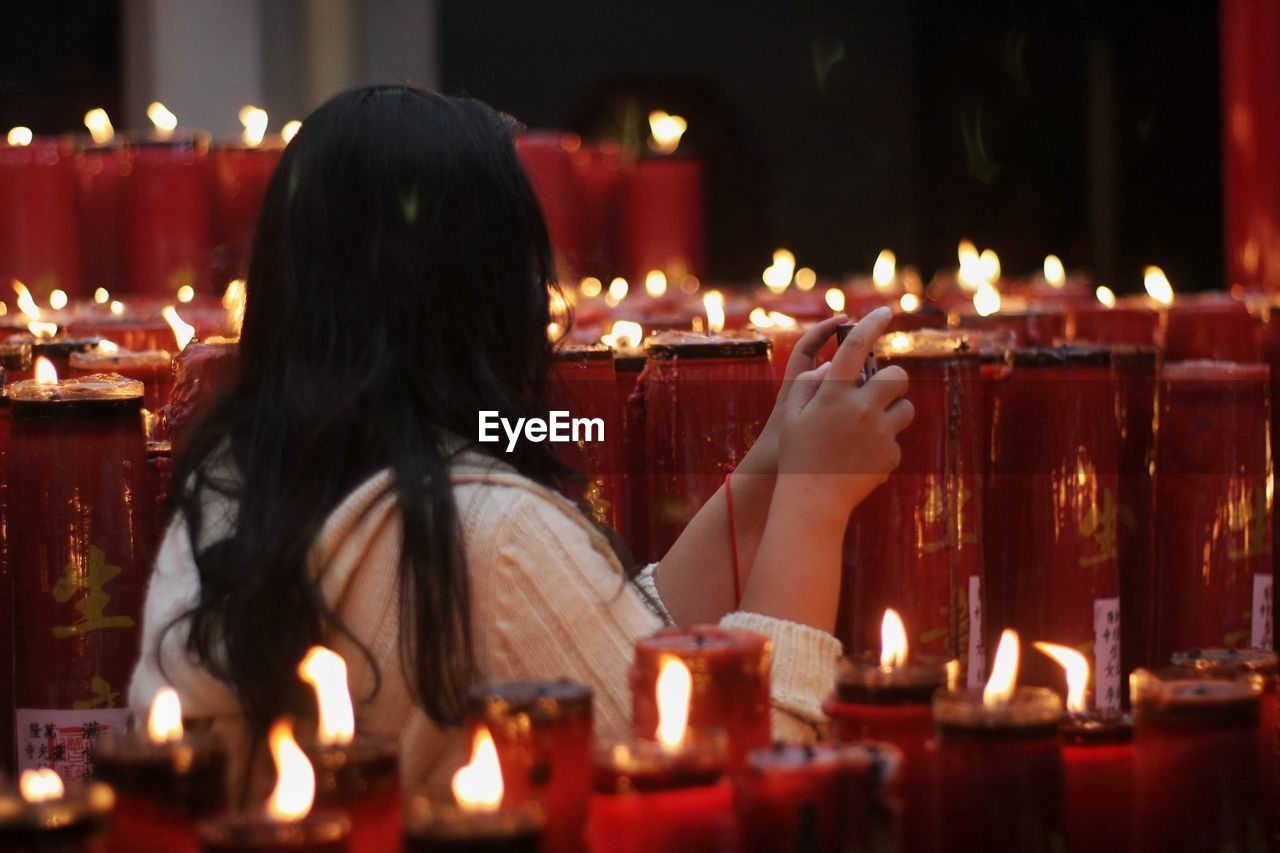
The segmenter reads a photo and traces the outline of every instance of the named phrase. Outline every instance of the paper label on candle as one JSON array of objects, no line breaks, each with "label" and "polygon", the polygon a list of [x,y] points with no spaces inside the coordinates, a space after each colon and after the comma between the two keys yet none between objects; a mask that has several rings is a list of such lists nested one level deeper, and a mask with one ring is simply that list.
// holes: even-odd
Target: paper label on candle
[{"label": "paper label on candle", "polygon": [[1095,655],[1094,668],[1095,675],[1094,696],[1095,707],[1099,709],[1120,709],[1121,679],[1120,631],[1121,627],[1120,599],[1115,597],[1094,600],[1094,651]]},{"label": "paper label on candle", "polygon": [[20,708],[15,711],[18,771],[29,769],[52,768],[65,780],[93,779],[94,759],[98,745],[103,739],[126,730],[131,711],[126,708],[59,710],[30,709]]},{"label": "paper label on candle", "polygon": [[981,576],[974,575],[969,577],[968,586],[969,631],[968,644],[968,666],[966,682],[968,687],[978,687],[984,683],[985,665],[985,652],[982,637]]},{"label": "paper label on candle", "polygon": [[1271,650],[1273,646],[1273,626],[1272,603],[1273,575],[1267,574],[1254,574],[1251,619],[1251,647],[1259,649]]}]

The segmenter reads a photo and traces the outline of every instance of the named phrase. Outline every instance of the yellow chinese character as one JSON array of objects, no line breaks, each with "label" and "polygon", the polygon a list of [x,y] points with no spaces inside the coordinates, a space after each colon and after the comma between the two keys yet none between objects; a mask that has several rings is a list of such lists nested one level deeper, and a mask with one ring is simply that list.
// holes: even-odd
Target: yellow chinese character
[{"label": "yellow chinese character", "polygon": [[75,608],[82,616],[74,625],[53,627],[52,631],[55,638],[65,638],[96,630],[112,628],[133,628],[135,623],[131,617],[120,615],[106,615],[105,610],[111,598],[105,591],[106,585],[123,572],[120,567],[107,564],[104,552],[96,546],[90,546],[88,570],[81,575],[74,560],[68,563],[53,590],[53,596],[59,603],[67,603],[77,592],[84,591],[85,595],[76,603]]},{"label": "yellow chinese character", "polygon": [[1228,526],[1233,532],[1241,534],[1242,546],[1230,549],[1228,555],[1231,560],[1241,560],[1249,557],[1271,553],[1267,535],[1267,522],[1270,517],[1265,490],[1256,488],[1247,491],[1228,506]]},{"label": "yellow chinese character", "polygon": [[1079,557],[1078,562],[1081,567],[1092,567],[1116,558],[1117,552],[1117,508],[1115,498],[1110,489],[1103,489],[1101,504],[1094,504],[1089,507],[1079,525],[1079,535],[1095,542],[1096,550],[1093,554]]},{"label": "yellow chinese character", "polygon": [[77,700],[72,704],[75,710],[86,710],[100,707],[109,708],[116,708],[116,701],[120,695],[118,691],[114,691],[109,682],[99,676],[95,675],[91,682],[91,690],[92,698],[81,700]]},{"label": "yellow chinese character", "polygon": [[935,553],[947,547],[946,530],[947,502],[943,485],[938,484],[932,486],[927,494],[922,511],[922,519],[929,525],[939,525],[941,538],[920,543],[920,553],[925,554]]}]

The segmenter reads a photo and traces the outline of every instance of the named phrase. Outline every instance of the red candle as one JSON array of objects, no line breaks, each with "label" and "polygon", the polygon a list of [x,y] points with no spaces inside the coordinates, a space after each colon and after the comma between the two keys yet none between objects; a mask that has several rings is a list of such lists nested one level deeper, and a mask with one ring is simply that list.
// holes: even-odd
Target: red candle
[{"label": "red candle", "polygon": [[1229,681],[1199,678],[1189,669],[1159,671],[1137,670],[1132,676],[1136,753],[1136,814],[1137,850],[1251,850],[1264,833],[1259,806],[1259,772],[1258,737],[1261,685],[1256,675]]},{"label": "red candle", "polygon": [[578,191],[578,201],[580,205],[583,242],[581,271],[598,274],[617,271],[618,267],[615,237],[617,230],[619,197],[623,175],[620,147],[614,142],[586,143],[571,154]]},{"label": "red candle", "polygon": [[1099,853],[1124,853],[1131,849],[1132,830],[1131,819],[1134,795],[1134,751],[1132,722],[1129,716],[1116,711],[1091,711],[1068,715],[1062,725],[1066,802],[1066,850]]},{"label": "red candle", "polygon": [[197,824],[224,811],[226,803],[226,753],[216,738],[183,733],[177,694],[169,688],[159,692],[153,702],[147,730],[106,739],[96,755],[98,777],[111,786],[116,798],[114,815],[107,845],[109,850],[142,853],[194,853],[199,850]]},{"label": "red candle", "polygon": [[232,278],[245,276],[250,247],[265,192],[281,156],[283,145],[250,147],[243,145],[220,145],[213,148],[209,156],[212,178],[213,217],[212,222],[213,246],[211,262],[214,287],[221,287]]},{"label": "red candle", "polygon": [[71,374],[78,377],[103,373],[114,373],[144,383],[144,408],[155,413],[168,402],[173,382],[171,355],[165,351],[131,351],[99,347],[87,352],[73,352],[69,358]]},{"label": "red candle", "polygon": [[706,336],[673,332],[654,335],[646,344],[647,362],[632,399],[643,398],[645,433],[645,471],[649,473],[648,505],[635,509],[646,522],[647,532],[636,538],[649,549],[635,554],[640,563],[660,559],[700,507],[718,490],[729,470],[740,462],[767,420],[775,399],[775,383],[768,359],[768,343],[759,337]]},{"label": "red candle", "polygon": [[[850,850],[897,850],[893,796],[899,752],[889,744],[867,742],[854,744],[820,743],[811,746],[779,744],[750,752],[745,772],[737,779],[736,806],[744,853],[801,850],[822,853],[843,853]],[[921,850],[907,842],[902,850]],[[910,828],[909,819],[904,816],[903,825]]]},{"label": "red candle", "polygon": [[103,830],[110,821],[114,797],[110,788],[98,783],[64,789],[62,781],[55,772],[45,769],[37,771],[25,771],[20,780],[20,792],[0,789],[0,849],[8,851],[48,851],[52,853],[96,853],[102,849]]},{"label": "red candle", "polygon": [[633,704],[633,730],[637,738],[653,738],[659,722],[659,710],[656,687],[664,662],[674,657],[684,663],[694,674],[693,690],[689,703],[688,727],[695,737],[708,737],[713,730],[722,730],[728,738],[730,771],[737,772],[742,768],[748,751],[771,743],[771,688],[772,644],[768,638],[748,632],[722,629],[714,626],[696,626],[688,629],[670,628],[637,642],[635,659],[629,675]]},{"label": "red candle", "polygon": [[700,160],[682,155],[669,155],[639,159],[627,170],[622,182],[619,241],[619,252],[624,273],[631,281],[643,281],[647,271],[658,270],[664,272],[669,280],[679,283],[688,275],[702,276],[704,270],[703,247],[703,206],[702,165]]},{"label": "red candle", "polygon": [[775,311],[766,312],[763,308],[755,308],[750,315],[750,331],[767,339],[770,346],[770,359],[776,383],[780,386],[785,377],[786,367],[796,345],[806,331],[806,327],[798,322],[790,315]]},{"label": "red candle", "polygon": [[1244,303],[1224,293],[1179,297],[1162,314],[1160,333],[1166,360],[1173,361],[1204,359],[1243,362],[1258,362],[1260,355],[1253,326],[1254,322]]},{"label": "red candle", "polygon": [[154,520],[152,525],[156,547],[158,547],[169,525],[171,513],[169,503],[172,475],[172,446],[168,440],[148,440],[147,447],[148,478],[150,482]]},{"label": "red candle", "polygon": [[590,688],[567,681],[547,682],[513,682],[483,685],[471,691],[467,727],[473,738],[477,727],[484,726],[492,733],[502,770],[505,803],[509,805],[539,804],[545,817],[545,847],[557,851],[584,851],[584,831],[591,788],[592,747],[592,698]]},{"label": "red candle", "polygon": [[91,776],[96,739],[124,726],[129,713],[121,698],[137,656],[142,603],[154,543],[141,415],[142,383],[110,375],[60,381],[39,377],[8,388],[13,420],[10,465],[10,553],[13,563],[25,567],[15,578],[15,600],[23,602],[14,615],[18,749],[20,767],[50,766],[68,776]]},{"label": "red candle", "polygon": [[1160,315],[1143,300],[1126,301],[1111,308],[1099,303],[1071,306],[1066,319],[1065,334],[1066,339],[1111,344],[1123,344],[1147,347],[1155,345]]},{"label": "red candle", "polygon": [[1268,488],[1269,368],[1264,364],[1245,365],[1226,362],[1195,361],[1164,365],[1160,389],[1155,490],[1155,564],[1159,573],[1155,610],[1155,656],[1159,661],[1180,650],[1205,645],[1270,648],[1272,644],[1271,586],[1273,573]]},{"label": "red candle", "polygon": [[1014,334],[1016,345],[1022,347],[1049,347],[1065,336],[1066,320],[1062,313],[1054,311],[1031,310],[1024,312],[998,312],[985,317],[977,314],[963,313],[952,319],[952,323],[962,329],[983,332],[1007,331]]},{"label": "red candle", "polygon": [[131,351],[172,350],[175,346],[175,337],[172,328],[157,313],[153,315],[148,311],[138,312],[124,307],[118,316],[110,313],[105,306],[91,308],[87,305],[81,307],[66,328],[67,334],[79,338],[99,338],[111,341],[122,349]]},{"label": "red candle", "polygon": [[[30,343],[24,340],[10,343],[0,343],[0,733],[8,733],[14,730],[13,710],[14,706],[14,670],[12,625],[13,603],[13,577],[8,560],[9,540],[8,478],[9,464],[8,459],[11,429],[9,399],[3,392],[4,386],[31,377],[32,359]],[[0,773],[12,773],[14,766],[14,740],[5,734],[0,734]]]},{"label": "red candle", "polygon": [[88,353],[100,344],[100,338],[63,335],[50,337],[38,337],[31,341],[33,359],[43,357],[52,363],[60,376],[70,375],[70,358],[73,353]]},{"label": "red candle", "polygon": [[203,137],[189,137],[172,141],[136,141],[126,147],[126,162],[123,174],[123,267],[126,292],[170,299],[185,285],[198,292],[209,291],[210,229],[210,196],[207,165],[208,139]]},{"label": "red candle", "polygon": [[[891,333],[882,338],[875,355],[879,365],[896,364],[906,369],[911,381],[908,396],[917,411],[912,426],[899,437],[904,462],[892,477],[863,502],[852,516],[845,540],[843,589],[837,634],[847,648],[867,648],[879,639],[880,618],[886,608],[894,607],[913,630],[912,647],[926,653],[959,659],[965,668],[976,649],[981,628],[971,622],[978,608],[981,567],[979,533],[982,524],[979,355],[960,335],[929,331],[914,333]],[[974,677],[982,675],[980,661]]]},{"label": "red candle", "polygon": [[169,402],[161,412],[167,434],[172,438],[174,454],[180,454],[190,431],[201,417],[217,405],[234,384],[239,371],[238,342],[215,343],[191,342],[174,359],[174,384]]},{"label": "red candle", "polygon": [[115,144],[84,146],[75,155],[77,225],[82,291],[85,295],[99,287],[112,291],[120,290],[123,283],[121,267],[122,223],[122,176],[125,160],[123,149]]},{"label": "red candle", "polygon": [[[989,386],[993,392],[991,461],[984,510],[986,625],[1010,625],[1027,636],[1048,637],[1076,648],[1092,644],[1097,682],[1094,692],[1097,707],[1116,708],[1120,702],[1120,595],[1117,556],[1119,432],[1116,417],[1116,389],[1108,348],[1073,346],[1012,351],[1009,374]],[[1042,685],[1060,685],[1061,671],[1037,655],[1024,667],[1025,680]]]},{"label": "red candle", "polygon": [[570,419],[595,419],[599,425],[598,433],[589,425],[572,442],[562,445],[568,464],[583,477],[570,481],[567,493],[588,508],[594,521],[617,528],[621,526],[622,505],[620,409],[612,349],[602,344],[581,345],[563,344],[556,348],[555,367],[550,385],[550,404],[553,410],[565,411]]},{"label": "red candle", "polygon": [[53,290],[61,289],[73,298],[81,293],[76,219],[75,176],[72,164],[72,147],[69,139],[41,137],[24,146],[0,143],[0,215],[0,281],[20,280],[27,284],[36,299],[44,303]]},{"label": "red candle", "polygon": [[581,201],[571,156],[581,147],[581,140],[575,135],[552,131],[532,131],[520,134],[516,139],[516,150],[542,209],[562,280],[575,282],[583,271],[584,247]]},{"label": "red candle", "polygon": [[621,450],[620,472],[622,472],[622,521],[619,530],[624,540],[635,556],[651,553],[652,548],[648,543],[648,524],[647,509],[650,505],[648,490],[650,476],[644,464],[645,438],[644,397],[635,393],[645,362],[643,351],[635,349],[621,349],[615,354],[614,365],[617,393],[620,408]]}]

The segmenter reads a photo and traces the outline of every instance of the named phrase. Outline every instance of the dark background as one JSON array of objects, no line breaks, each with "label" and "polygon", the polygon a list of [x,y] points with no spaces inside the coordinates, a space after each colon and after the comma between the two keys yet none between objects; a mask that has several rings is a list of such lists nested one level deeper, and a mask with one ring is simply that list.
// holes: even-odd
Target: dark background
[{"label": "dark background", "polygon": [[[872,0],[845,3],[688,0],[440,0],[444,89],[473,94],[537,127],[565,127],[590,135],[622,130],[656,107],[688,118],[685,146],[707,160],[708,258],[713,279],[756,279],[777,245],[793,249],[799,262],[830,276],[868,268],[885,245],[926,273],[954,263],[956,242],[964,236],[999,253],[1007,273],[1035,270],[1046,252],[1056,252],[1071,266],[1088,266],[1120,292],[1139,289],[1142,265],[1160,263],[1180,290],[1219,287],[1222,276],[1218,34],[1216,2],[943,2]],[[121,10],[114,0],[52,0],[0,12],[0,129],[22,122],[39,132],[79,130],[84,110],[97,105],[121,115]]]}]

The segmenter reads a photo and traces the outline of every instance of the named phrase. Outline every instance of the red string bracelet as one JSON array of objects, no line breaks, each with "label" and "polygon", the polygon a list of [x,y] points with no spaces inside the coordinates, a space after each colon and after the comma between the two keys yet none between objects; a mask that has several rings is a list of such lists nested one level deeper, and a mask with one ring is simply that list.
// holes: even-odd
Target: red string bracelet
[{"label": "red string bracelet", "polygon": [[728,513],[729,533],[731,551],[733,575],[734,609],[736,610],[741,601],[741,585],[738,554],[731,485],[733,471],[732,467],[727,473],[724,481]]}]

